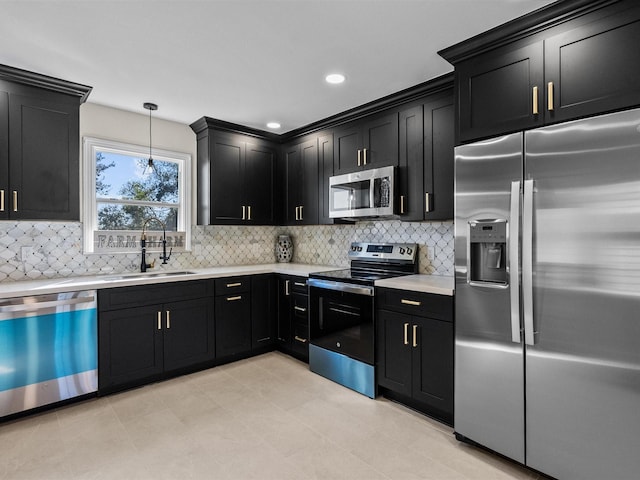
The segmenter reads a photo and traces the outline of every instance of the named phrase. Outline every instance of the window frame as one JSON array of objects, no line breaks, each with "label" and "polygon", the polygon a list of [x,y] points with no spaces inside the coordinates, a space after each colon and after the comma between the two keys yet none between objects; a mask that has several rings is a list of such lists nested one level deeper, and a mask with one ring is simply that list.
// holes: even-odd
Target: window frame
[{"label": "window frame", "polygon": [[[106,151],[119,154],[144,158],[149,157],[149,147],[125,142],[86,136],[83,140],[83,162],[84,172],[82,213],[83,227],[83,251],[87,254],[101,254],[105,252],[96,252],[94,246],[94,234],[98,229],[97,197],[96,186],[96,156],[99,151]],[[185,233],[184,251],[191,251],[191,154],[155,148],[151,148],[152,157],[160,161],[169,161],[178,163],[178,215],[177,230]],[[131,250],[120,251],[115,249],[109,253],[135,253]]]}]

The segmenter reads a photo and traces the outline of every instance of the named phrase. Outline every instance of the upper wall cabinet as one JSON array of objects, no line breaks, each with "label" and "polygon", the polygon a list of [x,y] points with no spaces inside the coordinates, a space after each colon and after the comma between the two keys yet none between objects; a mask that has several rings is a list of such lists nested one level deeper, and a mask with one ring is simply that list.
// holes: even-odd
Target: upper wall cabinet
[{"label": "upper wall cabinet", "polygon": [[640,7],[633,0],[624,0],[617,2],[575,0],[554,4],[439,53],[456,67],[456,93],[458,100],[458,139],[461,144],[472,140],[640,105],[640,50],[631,46],[640,44]]},{"label": "upper wall cabinet", "polygon": [[219,129],[208,125],[208,119],[204,118],[191,125],[197,135],[197,166],[198,170],[197,221],[199,225],[218,225],[222,224],[243,225],[272,225],[276,223],[276,175],[277,145],[270,141]]},{"label": "upper wall cabinet", "polygon": [[91,91],[90,87],[72,83],[0,65],[0,219],[25,220],[79,220],[79,107]]},{"label": "upper wall cabinet", "polygon": [[448,220],[453,218],[453,176],[454,154],[454,116],[453,93],[450,86],[439,93],[427,96],[417,104],[411,104],[399,112],[399,150],[398,189],[399,214],[401,219],[405,221],[438,220]]},{"label": "upper wall cabinet", "polygon": [[284,159],[286,166],[287,185],[286,190],[286,220],[288,225],[307,224],[318,224],[319,188],[318,142],[315,136],[303,142],[284,146]]},{"label": "upper wall cabinet", "polygon": [[338,175],[352,172],[366,168],[375,168],[398,165],[398,112],[393,112],[348,123],[336,129],[334,135],[334,174]]}]

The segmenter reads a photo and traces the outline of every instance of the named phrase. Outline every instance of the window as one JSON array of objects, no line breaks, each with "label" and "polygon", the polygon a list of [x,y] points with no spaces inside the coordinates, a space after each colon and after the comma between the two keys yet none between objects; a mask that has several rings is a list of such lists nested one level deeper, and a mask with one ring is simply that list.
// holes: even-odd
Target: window
[{"label": "window", "polygon": [[189,249],[190,198],[187,181],[190,177],[190,155],[157,149],[152,149],[153,169],[148,168],[149,147],[86,137],[84,141],[85,174],[84,209],[83,215],[85,236],[84,243],[85,252],[105,253],[120,253],[138,251],[140,235],[144,226],[149,233],[147,237],[147,248],[152,251],[161,247],[161,231],[167,230],[167,245],[177,251]]}]

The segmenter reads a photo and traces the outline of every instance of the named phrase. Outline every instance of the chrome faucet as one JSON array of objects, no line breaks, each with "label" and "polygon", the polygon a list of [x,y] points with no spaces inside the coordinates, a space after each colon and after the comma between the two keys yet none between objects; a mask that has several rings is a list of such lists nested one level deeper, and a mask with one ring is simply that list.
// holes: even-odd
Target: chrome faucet
[{"label": "chrome faucet", "polygon": [[166,224],[156,217],[149,217],[143,224],[140,243],[141,247],[141,272],[146,272],[146,270],[150,268],[154,268],[155,264],[155,258],[150,264],[146,263],[146,239],[145,230],[149,222],[154,220],[158,222],[162,225],[163,229],[162,244],[162,255],[158,258],[162,260],[162,264],[166,264],[170,258],[172,251],[171,247],[169,253],[167,256],[166,247]]}]

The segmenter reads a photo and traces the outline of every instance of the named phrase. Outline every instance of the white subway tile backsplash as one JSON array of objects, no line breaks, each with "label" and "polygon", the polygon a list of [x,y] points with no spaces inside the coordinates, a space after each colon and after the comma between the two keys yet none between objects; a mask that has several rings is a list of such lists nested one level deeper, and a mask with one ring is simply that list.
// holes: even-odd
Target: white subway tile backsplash
[{"label": "white subway tile backsplash", "polygon": [[[398,242],[417,243],[419,247],[419,273],[439,275],[454,275],[453,222],[402,222],[394,220],[371,220],[348,225],[292,226],[286,227],[256,226],[192,226],[192,252],[173,253],[166,268],[175,269],[201,268],[219,265],[275,263],[275,246],[278,234],[290,234],[293,244],[293,262],[348,267],[347,250],[352,241]],[[18,222],[2,221],[0,225],[0,282],[109,273],[121,273],[138,271],[140,260],[139,254],[82,254],[82,227],[81,223]]]}]

